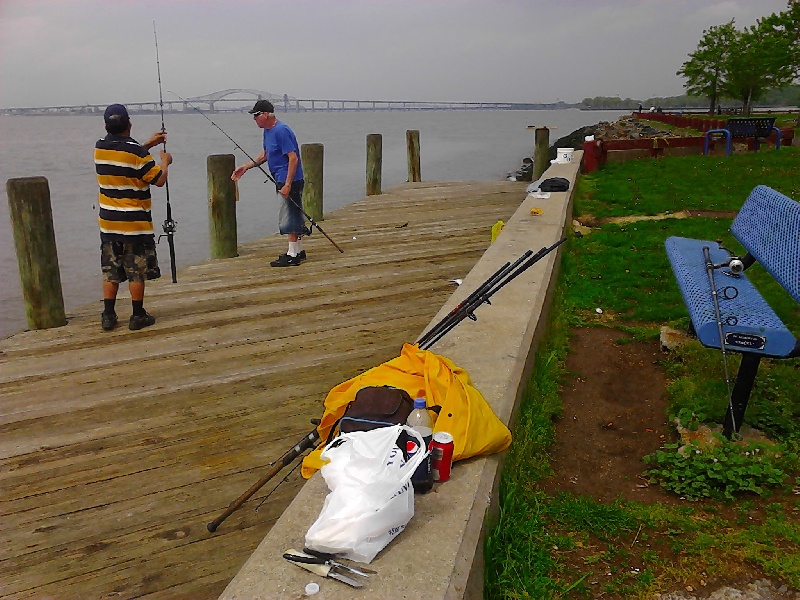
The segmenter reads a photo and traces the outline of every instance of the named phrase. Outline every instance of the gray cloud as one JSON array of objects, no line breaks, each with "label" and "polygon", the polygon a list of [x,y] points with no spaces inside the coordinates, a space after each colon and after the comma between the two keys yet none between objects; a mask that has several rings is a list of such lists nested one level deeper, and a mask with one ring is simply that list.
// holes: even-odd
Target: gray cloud
[{"label": "gray cloud", "polygon": [[703,30],[735,18],[738,27],[754,24],[757,18],[786,9],[787,0],[172,0],[168,2],[148,0],[0,0],[0,103],[1,107],[146,101],[158,99],[153,22],[157,25],[163,88],[187,97],[229,88],[252,88],[304,98],[455,101],[575,102],[596,95],[642,98],[681,94],[683,81],[674,74],[696,45]]}]

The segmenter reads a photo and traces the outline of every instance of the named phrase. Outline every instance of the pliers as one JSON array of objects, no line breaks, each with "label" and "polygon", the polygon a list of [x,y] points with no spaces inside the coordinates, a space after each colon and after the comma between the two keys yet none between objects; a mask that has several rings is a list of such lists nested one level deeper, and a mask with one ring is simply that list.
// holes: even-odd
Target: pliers
[{"label": "pliers", "polygon": [[370,573],[374,574],[375,572],[368,569],[358,569],[336,561],[328,556],[317,556],[298,551],[293,549],[289,549],[283,554],[283,558],[311,572],[323,577],[335,579],[353,587],[363,587],[363,582],[347,575],[341,572],[342,571],[363,577],[369,577]]}]

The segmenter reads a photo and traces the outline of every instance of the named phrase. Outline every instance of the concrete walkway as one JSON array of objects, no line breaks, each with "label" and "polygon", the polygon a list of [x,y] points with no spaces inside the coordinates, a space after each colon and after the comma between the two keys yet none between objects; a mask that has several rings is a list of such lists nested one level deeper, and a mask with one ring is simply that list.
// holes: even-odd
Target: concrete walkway
[{"label": "concrete walkway", "polygon": [[[250,600],[303,597],[305,585],[315,580],[321,587],[317,599],[349,599],[355,597],[393,599],[483,598],[483,542],[486,524],[497,509],[498,483],[503,454],[455,463],[450,481],[434,487],[433,492],[415,497],[415,515],[404,532],[377,556],[370,566],[378,572],[359,590],[329,579],[322,579],[284,560],[281,555],[289,548],[302,549],[306,530],[316,520],[329,489],[318,473],[307,482],[220,598],[227,600]],[[539,336],[543,333],[549,300],[557,275],[560,253],[552,253],[500,290],[489,304],[476,310],[477,322],[465,320],[430,349],[463,367],[499,417],[511,424],[529,373]],[[576,151],[571,164],[553,164],[543,176],[568,178],[572,184],[568,193],[552,193],[550,199],[527,197],[499,235],[430,324],[436,323],[505,262],[512,261],[527,251],[552,245],[563,236],[572,214],[572,191],[583,153]],[[532,208],[541,208],[542,214],[532,214]]]}]

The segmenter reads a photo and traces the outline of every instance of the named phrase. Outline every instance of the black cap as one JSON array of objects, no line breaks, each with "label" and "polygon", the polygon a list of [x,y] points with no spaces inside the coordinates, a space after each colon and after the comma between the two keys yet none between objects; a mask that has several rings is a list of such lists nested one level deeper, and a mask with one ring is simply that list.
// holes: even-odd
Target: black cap
[{"label": "black cap", "polygon": [[113,117],[118,117],[117,121],[127,121],[129,117],[127,110],[125,106],[121,104],[110,104],[106,109],[104,115],[104,119],[107,124],[111,121]]},{"label": "black cap", "polygon": [[262,99],[257,101],[254,106],[249,112],[250,114],[261,113],[274,113],[274,107],[270,101]]}]

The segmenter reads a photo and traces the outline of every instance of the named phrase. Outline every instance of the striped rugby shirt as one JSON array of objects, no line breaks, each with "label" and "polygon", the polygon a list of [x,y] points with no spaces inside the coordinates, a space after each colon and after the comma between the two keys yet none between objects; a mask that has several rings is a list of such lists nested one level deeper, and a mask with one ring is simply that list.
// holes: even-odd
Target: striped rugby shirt
[{"label": "striped rugby shirt", "polygon": [[94,157],[99,188],[99,223],[102,241],[134,241],[141,238],[152,239],[154,235],[151,213],[151,203],[150,184],[160,177],[162,170],[146,149],[130,137],[109,134],[104,138],[98,140],[95,147]]}]

